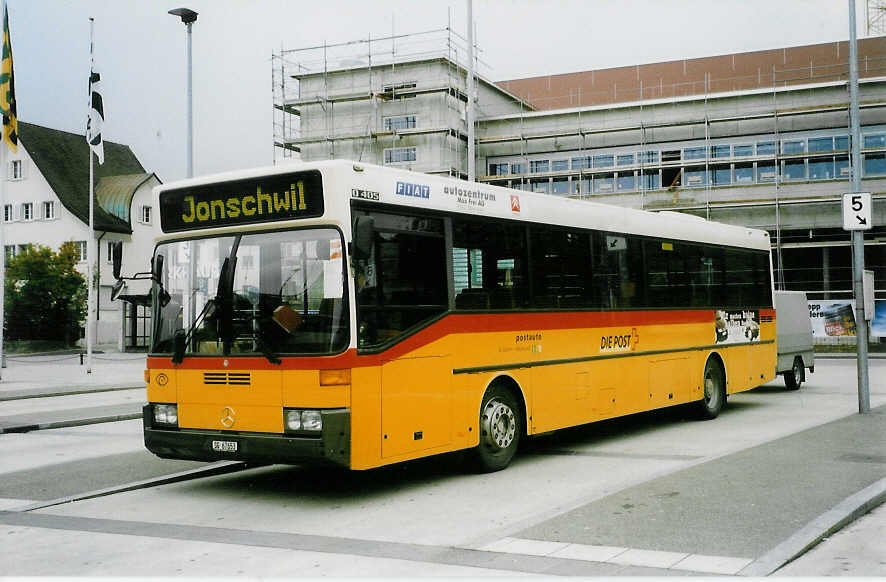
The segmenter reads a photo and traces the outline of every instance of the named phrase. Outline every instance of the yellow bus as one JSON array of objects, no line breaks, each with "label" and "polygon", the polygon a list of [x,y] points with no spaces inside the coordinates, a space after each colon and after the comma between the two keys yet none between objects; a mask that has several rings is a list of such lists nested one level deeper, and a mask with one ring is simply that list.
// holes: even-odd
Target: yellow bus
[{"label": "yellow bus", "polygon": [[161,229],[152,263],[152,342],[146,370],[147,400],[143,415],[145,447],[160,457],[201,460],[227,459],[271,463],[321,462],[353,469],[366,469],[450,451],[469,450],[473,465],[482,472],[502,469],[511,462],[520,441],[531,435],[663,407],[690,404],[701,418],[716,418],[729,395],[774,379],[776,356],[770,240],[765,232],[673,213],[652,213],[345,161],[331,161],[239,172],[166,184],[155,189]]}]

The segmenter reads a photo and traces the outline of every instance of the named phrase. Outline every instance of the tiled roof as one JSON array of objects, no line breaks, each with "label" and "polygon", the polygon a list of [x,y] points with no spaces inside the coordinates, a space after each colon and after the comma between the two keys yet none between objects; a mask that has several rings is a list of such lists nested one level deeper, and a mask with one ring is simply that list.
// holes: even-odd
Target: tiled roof
[{"label": "tiled roof", "polygon": [[[83,134],[75,134],[18,121],[19,138],[36,165],[64,206],[85,224],[89,224],[89,149]],[[95,161],[94,170],[97,184],[102,178],[122,175],[145,174],[145,170],[127,145],[104,141],[104,164],[100,165]],[[112,214],[97,203],[94,208],[94,226],[97,231],[107,231],[128,234],[132,232],[128,221]]]}]

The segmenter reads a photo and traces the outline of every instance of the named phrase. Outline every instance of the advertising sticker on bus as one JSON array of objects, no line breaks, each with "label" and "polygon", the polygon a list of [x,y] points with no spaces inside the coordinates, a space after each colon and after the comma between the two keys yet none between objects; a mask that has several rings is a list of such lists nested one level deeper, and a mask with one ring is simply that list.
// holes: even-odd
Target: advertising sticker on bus
[{"label": "advertising sticker on bus", "polygon": [[714,324],[717,344],[743,343],[751,342],[755,343],[760,341],[760,329],[759,310],[716,310]]}]

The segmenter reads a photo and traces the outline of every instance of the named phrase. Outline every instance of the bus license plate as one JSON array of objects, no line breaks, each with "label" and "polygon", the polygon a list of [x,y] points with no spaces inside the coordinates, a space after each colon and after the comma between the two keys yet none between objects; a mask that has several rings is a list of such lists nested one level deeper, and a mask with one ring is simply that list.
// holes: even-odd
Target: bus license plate
[{"label": "bus license plate", "polygon": [[212,440],[212,450],[219,452],[236,452],[238,448],[238,443],[234,441],[224,441]]}]

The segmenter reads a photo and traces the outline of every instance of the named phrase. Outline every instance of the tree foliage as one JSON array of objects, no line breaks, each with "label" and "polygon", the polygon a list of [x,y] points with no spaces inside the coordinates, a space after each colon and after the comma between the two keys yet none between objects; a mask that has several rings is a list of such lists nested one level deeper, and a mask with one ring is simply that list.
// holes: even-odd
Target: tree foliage
[{"label": "tree foliage", "polygon": [[6,315],[6,337],[11,340],[50,340],[63,341],[69,345],[79,339],[79,329],[86,315],[86,298],[87,292],[85,278],[75,269],[79,256],[78,250],[72,241],[62,244],[58,252],[41,245],[29,245],[15,257],[8,260],[6,267],[5,311]]}]

